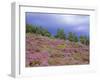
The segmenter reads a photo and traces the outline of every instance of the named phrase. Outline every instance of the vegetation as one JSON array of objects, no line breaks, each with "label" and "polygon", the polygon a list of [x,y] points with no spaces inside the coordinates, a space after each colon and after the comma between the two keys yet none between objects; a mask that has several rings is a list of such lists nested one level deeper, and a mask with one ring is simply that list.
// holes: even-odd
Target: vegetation
[{"label": "vegetation", "polygon": [[82,44],[89,45],[89,38],[85,36],[80,36],[80,41]]},{"label": "vegetation", "polygon": [[89,46],[83,45],[79,44],[81,43],[71,42],[68,41],[67,43],[65,40],[61,39],[56,39],[56,38],[54,39],[47,37],[39,35],[38,35],[31,33],[26,33],[26,67],[33,67],[48,66],[57,66],[61,65],[59,66],[64,65],[75,65],[80,64],[78,65],[85,64],[89,64]]},{"label": "vegetation", "polygon": [[70,32],[68,34],[68,40],[74,42],[78,42],[78,38],[74,33]]},{"label": "vegetation", "polygon": [[26,27],[26,33],[30,33],[41,34],[39,35],[50,37],[51,36],[50,32],[47,32],[49,31],[45,29],[40,26],[39,27],[34,25],[35,26],[27,24]]},{"label": "vegetation", "polygon": [[65,34],[63,29],[58,29],[57,31],[57,35],[56,33],[55,38],[63,39],[66,40],[66,34]]},{"label": "vegetation", "polygon": [[67,39],[72,42],[81,42],[82,44],[89,45],[89,38],[86,36],[81,36],[78,38],[76,34],[71,32],[68,33],[68,35],[65,34],[64,29],[57,29],[57,32],[55,36],[54,36],[46,29],[41,26],[31,25],[27,24],[26,27],[26,33],[33,33],[37,34],[48,37],[53,39],[56,38],[62,39],[66,40]]},{"label": "vegetation", "polygon": [[32,31],[36,29],[32,29],[36,27],[32,27],[32,25],[27,24],[26,27],[26,33],[31,33],[35,31]]},{"label": "vegetation", "polygon": [[[64,29],[57,29],[57,31],[55,35],[53,35],[46,29],[41,26],[33,25],[31,25],[27,24],[26,27],[26,67],[32,67],[47,66],[51,66],[64,65],[68,65],[85,64],[89,64],[89,38],[86,36],[81,35],[79,38],[75,33],[71,32],[70,32],[67,34],[65,34]],[[81,43],[83,44],[80,44]]]}]

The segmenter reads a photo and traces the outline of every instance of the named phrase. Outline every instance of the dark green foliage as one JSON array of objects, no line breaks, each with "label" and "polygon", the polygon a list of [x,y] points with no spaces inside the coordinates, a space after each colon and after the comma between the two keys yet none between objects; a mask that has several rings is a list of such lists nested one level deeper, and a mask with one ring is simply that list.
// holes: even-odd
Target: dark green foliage
[{"label": "dark green foliage", "polygon": [[63,39],[66,40],[66,34],[65,34],[63,29],[58,29],[57,31],[57,35],[56,33],[55,38]]},{"label": "dark green foliage", "polygon": [[72,32],[69,32],[68,35],[68,40],[70,41],[74,41],[74,37]]},{"label": "dark green foliage", "polygon": [[80,36],[80,41],[82,44],[89,45],[89,38],[85,36]]},{"label": "dark green foliage", "polygon": [[83,44],[85,44],[85,40],[84,36],[80,36],[80,42]]},{"label": "dark green foliage", "polygon": [[44,36],[50,37],[51,35],[51,33],[49,32],[47,32],[49,31],[41,27],[39,27],[40,33],[43,37]]},{"label": "dark green foliage", "polygon": [[74,38],[74,42],[78,42],[78,38],[75,34]]},{"label": "dark green foliage", "polygon": [[33,32],[33,28],[32,25],[28,25],[27,23],[26,28],[26,33],[32,33]]},{"label": "dark green foliage", "polygon": [[68,34],[68,40],[74,42],[78,42],[78,38],[74,33],[70,32]]},{"label": "dark green foliage", "polygon": [[89,38],[87,38],[86,43],[86,45],[89,45],[90,41],[89,43]]},{"label": "dark green foliage", "polygon": [[67,36],[67,38],[66,37],[66,33],[65,35],[64,29],[57,29],[57,34],[54,36],[52,36],[50,32],[46,29],[40,26],[32,25],[27,24],[26,27],[26,33],[31,33],[40,34],[40,35],[49,37],[54,39],[55,38],[64,39],[64,40],[68,39],[68,40],[72,42],[76,42],[80,41],[82,44],[89,45],[89,38],[85,36],[81,36],[78,38],[75,33],[69,32]]},{"label": "dark green foliage", "polygon": [[51,36],[50,32],[47,32],[49,31],[45,29],[40,26],[32,25],[27,24],[26,27],[26,33],[30,33],[41,34],[39,35],[50,37]]}]

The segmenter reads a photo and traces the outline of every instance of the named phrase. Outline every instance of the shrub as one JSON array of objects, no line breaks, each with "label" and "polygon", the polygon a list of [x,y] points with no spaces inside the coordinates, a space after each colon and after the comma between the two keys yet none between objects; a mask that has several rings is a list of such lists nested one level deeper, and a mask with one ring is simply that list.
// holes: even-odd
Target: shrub
[{"label": "shrub", "polygon": [[33,32],[33,28],[32,25],[27,24],[26,27],[26,33],[32,33]]},{"label": "shrub", "polygon": [[75,34],[74,37],[74,42],[78,42],[78,38]]},{"label": "shrub", "polygon": [[89,45],[89,38],[85,36],[80,36],[80,41],[82,44]]},{"label": "shrub", "polygon": [[50,37],[51,35],[51,33],[47,30],[40,26],[32,25],[27,24],[26,27],[26,33],[30,33],[41,34],[39,35]]},{"label": "shrub", "polygon": [[55,38],[64,39],[65,41],[66,37],[66,34],[65,34],[63,29],[58,29],[57,31],[57,35],[56,33]]},{"label": "shrub", "polygon": [[71,32],[69,32],[68,35],[68,40],[74,42],[78,42],[78,37],[76,36],[77,35]]}]

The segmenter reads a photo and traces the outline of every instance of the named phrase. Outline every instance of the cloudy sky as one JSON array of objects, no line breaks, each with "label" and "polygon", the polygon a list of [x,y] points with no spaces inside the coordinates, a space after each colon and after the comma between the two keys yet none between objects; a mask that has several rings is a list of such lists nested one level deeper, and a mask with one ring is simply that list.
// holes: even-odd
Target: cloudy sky
[{"label": "cloudy sky", "polygon": [[41,13],[33,13],[27,12],[26,15],[26,24],[37,25],[37,26],[41,26],[45,28],[53,35],[55,35],[58,28],[62,29],[63,28],[66,34],[69,32],[73,32],[77,34],[78,36],[83,35],[89,36],[89,16],[87,15],[73,15],[69,14],[71,15],[67,14],[55,14]]}]

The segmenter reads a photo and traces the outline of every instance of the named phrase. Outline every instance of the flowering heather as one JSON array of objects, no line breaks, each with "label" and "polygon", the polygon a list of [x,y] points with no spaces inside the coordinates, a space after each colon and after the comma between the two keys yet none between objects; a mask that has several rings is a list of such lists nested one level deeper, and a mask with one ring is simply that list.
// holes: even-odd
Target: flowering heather
[{"label": "flowering heather", "polygon": [[47,37],[39,35],[36,35],[31,33],[27,33],[26,36],[26,67],[32,67],[47,66],[52,66],[65,65],[69,65],[84,64],[89,64],[89,46],[87,46],[77,42],[78,43],[67,41],[68,40],[55,39],[54,37],[54,39]]}]

